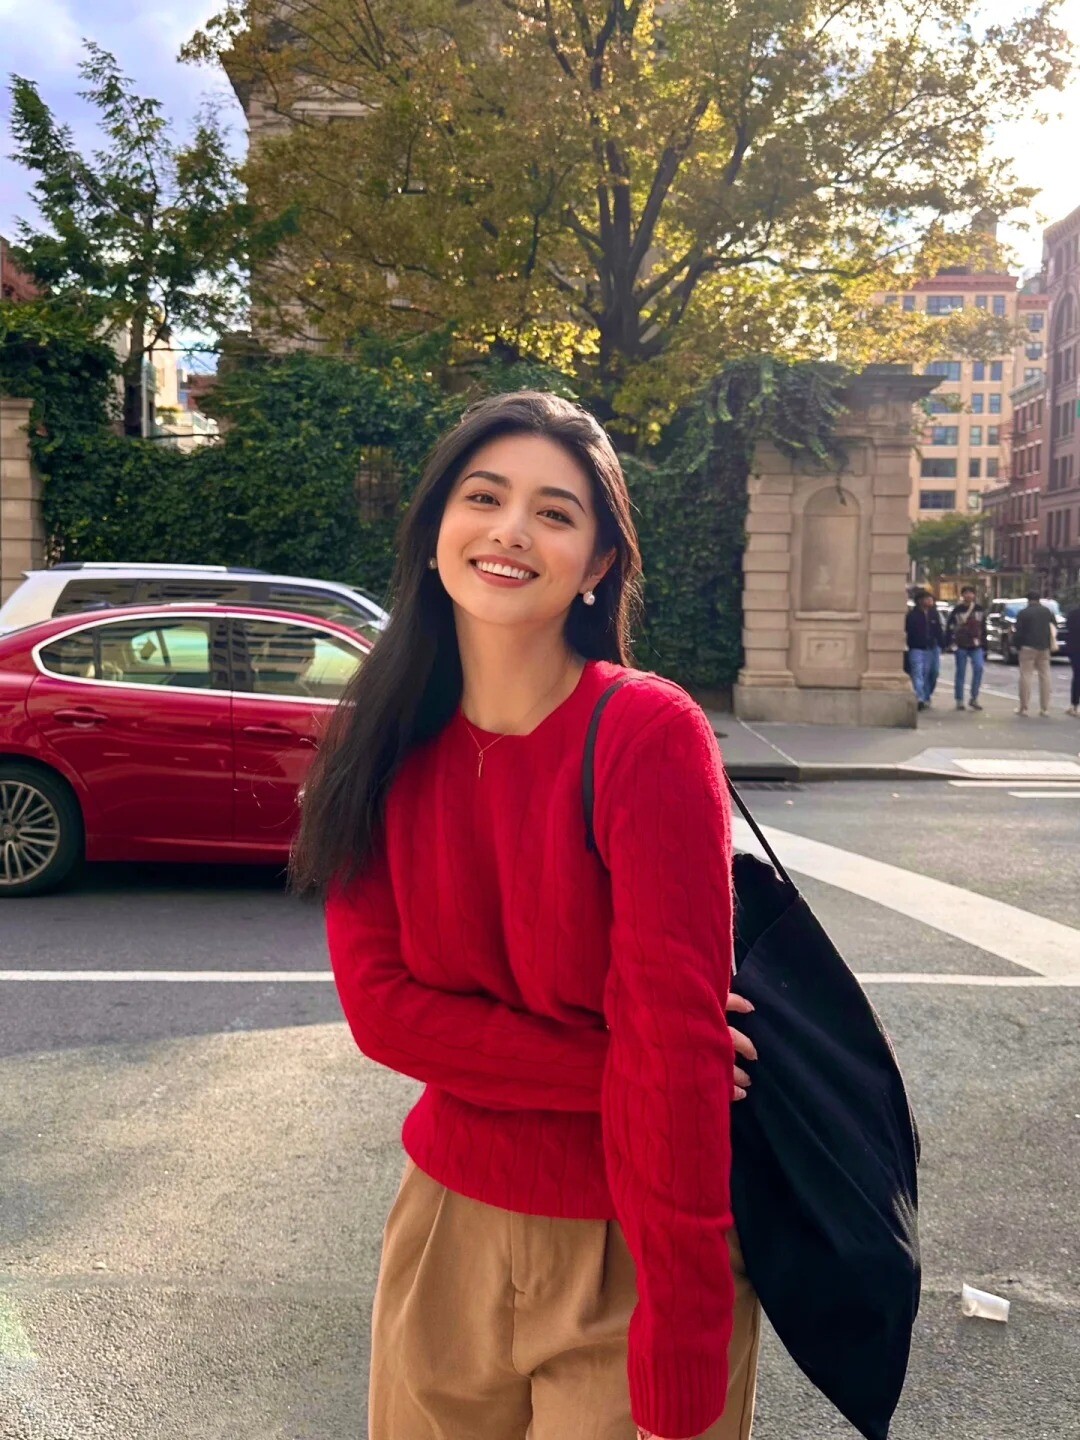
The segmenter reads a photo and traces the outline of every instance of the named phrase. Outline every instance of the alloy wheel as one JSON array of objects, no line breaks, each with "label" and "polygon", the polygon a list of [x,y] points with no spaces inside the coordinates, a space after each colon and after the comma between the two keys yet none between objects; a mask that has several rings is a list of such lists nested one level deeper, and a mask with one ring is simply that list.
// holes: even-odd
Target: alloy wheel
[{"label": "alloy wheel", "polygon": [[0,779],[0,887],[22,885],[34,879],[48,867],[56,855],[61,842],[61,819],[54,804],[42,791],[26,781]]}]

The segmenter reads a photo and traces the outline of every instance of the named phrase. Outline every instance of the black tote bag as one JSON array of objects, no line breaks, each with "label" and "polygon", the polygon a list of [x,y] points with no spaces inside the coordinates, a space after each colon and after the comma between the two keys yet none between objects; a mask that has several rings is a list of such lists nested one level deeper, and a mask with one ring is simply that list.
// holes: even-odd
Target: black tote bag
[{"label": "black tote bag", "polygon": [[[734,855],[735,967],[732,989],[754,1003],[755,1011],[737,1020],[759,1052],[747,1098],[732,1107],[732,1206],[748,1275],[780,1340],[807,1377],[868,1440],[885,1440],[904,1384],[921,1286],[917,1217],[918,1133],[893,1048],[869,1000],[771,849],[729,780],[729,791],[773,864],[743,852]],[[595,740],[602,710],[623,679],[600,696],[588,733],[582,774],[587,849],[597,852],[593,830]]]}]

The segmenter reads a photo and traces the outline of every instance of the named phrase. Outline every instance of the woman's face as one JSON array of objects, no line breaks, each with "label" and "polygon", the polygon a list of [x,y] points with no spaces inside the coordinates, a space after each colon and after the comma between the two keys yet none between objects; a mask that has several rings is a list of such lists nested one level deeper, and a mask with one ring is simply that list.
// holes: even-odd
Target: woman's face
[{"label": "woman's face", "polygon": [[[449,494],[438,537],[437,552],[439,575],[456,608],[476,620],[493,624],[534,626],[563,621],[568,610],[587,589],[594,588],[613,561],[614,550],[600,562],[594,561],[598,527],[588,476],[578,462],[557,443],[537,435],[510,435],[490,441],[472,455]],[[491,573],[491,565],[512,570],[513,574]]]}]

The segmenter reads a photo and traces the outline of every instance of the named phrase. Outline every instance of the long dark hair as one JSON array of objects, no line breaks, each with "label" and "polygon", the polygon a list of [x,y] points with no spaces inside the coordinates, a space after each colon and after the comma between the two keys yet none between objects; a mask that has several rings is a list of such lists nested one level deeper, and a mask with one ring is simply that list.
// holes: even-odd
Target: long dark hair
[{"label": "long dark hair", "polygon": [[641,560],[625,477],[612,443],[600,423],[583,407],[548,392],[523,391],[490,397],[472,405],[434,448],[397,535],[397,557],[390,589],[391,619],[345,692],[328,725],[304,787],[301,822],[290,861],[291,887],[300,894],[324,896],[333,880],[353,876],[363,868],[379,838],[389,786],[411,748],[438,733],[449,722],[461,700],[463,680],[452,602],[437,572],[430,569],[447,500],[466,463],[481,446],[498,437],[515,434],[538,434],[566,448],[588,474],[598,525],[596,559],[615,549],[616,559],[596,589],[593,607],[576,600],[569,610],[564,633],[568,646],[582,657],[632,665],[632,637],[641,616]]}]

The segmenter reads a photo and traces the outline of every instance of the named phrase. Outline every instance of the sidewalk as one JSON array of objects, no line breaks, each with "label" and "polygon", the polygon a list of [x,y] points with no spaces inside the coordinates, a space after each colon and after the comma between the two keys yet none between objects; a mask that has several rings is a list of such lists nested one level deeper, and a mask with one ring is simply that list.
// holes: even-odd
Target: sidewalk
[{"label": "sidewalk", "polygon": [[[1056,694],[1049,718],[1040,718],[1036,707],[1028,718],[1015,715],[1016,700],[982,691],[983,712],[956,712],[951,686],[941,679],[931,709],[918,715],[918,729],[891,729],[743,722],[726,713],[707,711],[718,736],[726,767],[732,779],[801,782],[847,779],[888,780],[940,779],[1080,781],[1080,720],[1063,714],[1068,701]],[[991,689],[1015,688],[1015,670],[986,677]]]}]

